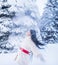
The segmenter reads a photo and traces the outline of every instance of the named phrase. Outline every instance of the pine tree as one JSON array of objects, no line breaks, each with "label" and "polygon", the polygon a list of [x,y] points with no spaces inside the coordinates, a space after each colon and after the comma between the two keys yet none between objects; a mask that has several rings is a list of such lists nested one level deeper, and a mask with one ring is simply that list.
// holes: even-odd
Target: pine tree
[{"label": "pine tree", "polygon": [[45,12],[44,10],[43,17],[41,19],[42,24],[43,24],[41,28],[41,32],[42,38],[45,42],[51,42],[49,41],[54,42],[56,42],[58,39],[58,0],[48,0],[47,4],[46,5]]},{"label": "pine tree", "polygon": [[0,4],[1,2],[0,7],[0,49],[7,50],[13,50],[14,47],[11,45],[12,44],[8,42],[8,39],[11,33],[12,32],[10,32],[12,28],[12,24],[13,24],[11,21],[11,19],[15,16],[15,12],[14,11],[10,12],[9,9],[9,8],[12,6],[8,4],[7,1],[8,0],[0,0]]}]

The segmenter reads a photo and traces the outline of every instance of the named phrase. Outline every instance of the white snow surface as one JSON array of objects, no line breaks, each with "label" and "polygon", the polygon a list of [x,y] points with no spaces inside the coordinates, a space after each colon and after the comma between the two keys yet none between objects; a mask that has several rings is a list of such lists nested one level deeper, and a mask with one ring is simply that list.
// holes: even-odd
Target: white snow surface
[{"label": "white snow surface", "polygon": [[[44,61],[40,60],[40,59],[33,56],[33,60],[31,61],[29,65],[58,65],[58,44],[50,44],[46,46],[45,49],[39,51],[42,53],[42,54],[44,58]],[[18,65],[15,61],[14,59],[16,55],[16,53],[9,53],[3,54],[4,53],[0,54],[0,65]]]}]

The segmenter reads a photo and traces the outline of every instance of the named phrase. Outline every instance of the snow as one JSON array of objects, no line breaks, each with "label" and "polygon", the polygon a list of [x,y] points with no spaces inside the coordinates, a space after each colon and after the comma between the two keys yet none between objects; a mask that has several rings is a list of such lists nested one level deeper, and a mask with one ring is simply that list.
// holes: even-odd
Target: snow
[{"label": "snow", "polygon": [[40,14],[41,17],[42,15],[42,14],[46,5],[46,4],[48,0],[37,0],[36,3],[38,7]]},{"label": "snow", "polygon": [[[8,0],[8,4],[11,4],[12,6],[11,8],[9,8],[9,10],[10,12],[15,11],[16,12],[16,17],[13,18],[12,21],[11,20],[9,21],[7,19],[6,20],[5,19],[3,25],[8,26],[9,25],[11,28],[12,26],[14,27],[11,31],[12,32],[12,35],[10,35],[9,40],[8,40],[12,45],[16,45],[16,47],[19,47],[19,42],[20,42],[20,39],[23,39],[21,37],[23,37],[23,36],[21,36],[21,34],[18,35],[18,36],[14,34],[15,31],[16,33],[25,32],[29,29],[33,28],[34,29],[38,30],[37,23],[39,20],[38,19],[40,15],[42,15],[43,12],[43,9],[46,6],[44,5],[46,3],[47,0],[45,1],[45,0],[37,0],[36,4],[35,4],[35,2],[36,0],[29,0],[29,1],[25,0],[22,2],[22,0],[19,1],[19,0],[17,0],[15,1],[15,0]],[[42,50],[40,49],[41,54],[41,52],[44,58],[44,61],[41,60],[40,58],[37,58],[33,56],[33,60],[30,63],[29,65],[58,65],[57,59],[58,60],[58,52],[57,49],[58,49],[58,44],[50,44],[50,45],[48,45],[45,47],[45,49],[43,49]],[[14,58],[15,58],[16,55],[16,52],[15,53],[6,53],[4,54],[4,52],[3,53],[0,53],[0,65],[19,65],[15,62]],[[9,28],[2,26],[2,24],[0,24],[0,28],[2,32],[6,32],[7,31],[10,30]],[[39,13],[38,12],[35,5],[37,4],[38,7],[39,8]],[[32,12],[27,14],[27,12],[26,11],[28,10],[29,12],[31,11]],[[17,27],[13,26],[13,22]],[[33,4],[35,4],[34,6],[35,6],[35,8],[33,7]],[[40,37],[40,32],[38,32]],[[19,28],[18,26],[22,26]],[[33,1],[32,3],[31,1]],[[26,23],[28,21],[28,23]],[[17,3],[16,2],[17,1]],[[40,3],[38,4],[38,3]],[[27,6],[27,5],[29,5]],[[17,6],[15,7],[15,6]],[[29,10],[31,10],[29,11]],[[40,13],[40,15],[39,14]],[[0,21],[1,21],[2,19]],[[0,34],[2,34],[0,33]],[[41,39],[39,38],[39,39]],[[30,2],[31,2],[31,3]],[[27,4],[26,4],[27,3]],[[32,6],[31,5],[32,5]],[[11,26],[10,25],[11,25]],[[21,36],[21,37],[20,37]]]},{"label": "snow", "polygon": [[[58,65],[58,44],[50,44],[46,46],[45,49],[39,51],[42,53],[42,54],[45,60],[43,61],[38,58],[34,57],[33,58],[33,59],[30,63],[29,65]],[[16,55],[16,53],[9,53],[3,54],[4,53],[0,54],[0,65],[18,65],[15,61],[14,59]]]},{"label": "snow", "polygon": [[17,65],[14,61],[15,54],[0,54],[0,65]]}]

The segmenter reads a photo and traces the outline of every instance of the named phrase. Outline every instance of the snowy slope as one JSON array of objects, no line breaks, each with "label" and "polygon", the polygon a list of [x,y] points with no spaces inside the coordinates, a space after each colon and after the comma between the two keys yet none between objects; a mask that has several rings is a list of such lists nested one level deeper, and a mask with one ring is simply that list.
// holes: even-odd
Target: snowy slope
[{"label": "snowy slope", "polygon": [[0,54],[0,65],[16,65],[13,60],[14,58],[14,54]]},{"label": "snowy slope", "polygon": [[[30,63],[29,65],[58,65],[58,44],[50,44],[52,45],[47,45],[44,50],[40,50],[40,51],[42,54],[45,60],[45,61],[40,60],[39,58],[33,57],[33,59]],[[11,53],[7,54],[0,54],[0,65],[18,65],[14,60],[14,59],[16,55],[16,53]]]}]

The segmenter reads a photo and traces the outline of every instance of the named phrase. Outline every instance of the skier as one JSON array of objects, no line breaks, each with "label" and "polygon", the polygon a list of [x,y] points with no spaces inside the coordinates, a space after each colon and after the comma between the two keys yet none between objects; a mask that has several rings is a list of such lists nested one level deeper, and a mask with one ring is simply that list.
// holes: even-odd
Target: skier
[{"label": "skier", "polygon": [[41,46],[45,45],[41,43],[37,40],[36,35],[36,31],[35,30],[31,30],[27,32],[25,37],[22,42],[19,49],[19,53],[18,51],[16,58],[15,56],[15,61],[20,65],[28,65],[33,55],[35,55],[35,56],[40,58],[43,59],[42,54],[41,56],[41,52],[40,54],[38,47],[39,49],[38,45],[43,45]]}]

